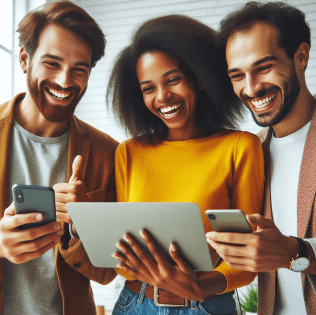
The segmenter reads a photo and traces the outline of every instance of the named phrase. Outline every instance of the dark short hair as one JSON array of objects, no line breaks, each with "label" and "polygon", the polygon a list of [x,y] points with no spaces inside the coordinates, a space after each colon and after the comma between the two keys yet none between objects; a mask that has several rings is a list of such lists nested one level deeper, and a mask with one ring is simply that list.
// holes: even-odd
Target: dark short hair
[{"label": "dark short hair", "polygon": [[112,70],[107,91],[107,105],[112,107],[115,116],[125,130],[133,136],[147,135],[149,138],[153,134],[163,137],[167,135],[168,128],[163,121],[150,112],[144,103],[136,72],[137,61],[142,54],[151,51],[162,51],[176,59],[189,75],[197,88],[202,87],[198,92],[197,109],[197,121],[208,135],[217,130],[225,128],[237,128],[237,124],[243,109],[240,101],[235,97],[229,80],[223,70],[219,71],[216,59],[216,31],[202,23],[184,15],[169,15],[152,19],[141,25],[132,37],[131,44],[124,49],[118,56]]},{"label": "dark short hair", "polygon": [[235,32],[249,29],[255,22],[265,22],[270,24],[278,30],[279,34],[279,46],[285,50],[289,58],[293,59],[295,53],[298,49],[301,43],[306,42],[311,48],[311,34],[309,26],[305,19],[305,14],[298,9],[283,2],[278,2],[260,3],[253,1],[254,2],[249,2],[240,9],[230,14],[220,22],[220,28],[218,40],[220,52],[225,55],[226,46],[229,38]]},{"label": "dark short hair", "polygon": [[37,48],[40,34],[44,27],[50,23],[58,25],[71,31],[86,41],[91,44],[92,50],[91,67],[94,67],[96,64],[104,55],[106,41],[103,32],[95,21],[84,9],[69,1],[56,1],[58,2],[48,3],[30,12],[20,21],[17,32],[20,32],[19,41],[19,45],[24,47],[31,58]]}]

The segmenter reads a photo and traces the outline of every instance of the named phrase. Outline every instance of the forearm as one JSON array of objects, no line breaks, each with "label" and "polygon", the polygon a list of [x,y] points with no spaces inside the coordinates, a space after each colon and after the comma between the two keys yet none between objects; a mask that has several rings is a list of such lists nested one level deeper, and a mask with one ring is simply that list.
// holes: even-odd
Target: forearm
[{"label": "forearm", "polygon": [[84,276],[89,279],[97,282],[103,284],[107,284],[111,282],[117,275],[113,268],[98,268],[93,266],[90,261],[79,238],[73,237],[66,248],[61,241],[58,245],[59,251],[66,263],[76,270],[76,271]]},{"label": "forearm", "polygon": [[[280,260],[279,258],[280,263],[277,269],[282,268],[289,268],[291,259],[296,256],[298,252],[297,240],[295,238],[284,236],[285,240],[285,247],[287,250],[283,252],[283,255],[280,255]],[[309,267],[305,270],[303,271],[304,273],[316,275],[316,270],[315,253],[314,249],[311,243],[315,246],[314,242],[316,242],[316,240],[314,239],[309,239],[309,241],[305,240],[304,240],[308,250],[310,263]]]},{"label": "forearm", "polygon": [[207,272],[201,273],[198,277],[199,285],[204,293],[204,297],[214,294],[217,294],[222,292],[226,290],[227,286],[227,283],[226,278],[221,272],[215,271],[210,271],[212,272]]},{"label": "forearm", "polygon": [[[295,238],[284,236],[285,241],[283,242],[286,244],[285,247],[287,250],[282,253],[283,255],[280,254],[279,265],[277,269],[282,268],[289,268],[291,259],[296,256],[298,252],[297,240]],[[314,239],[309,239],[308,241],[304,240],[308,250],[310,263],[309,267],[307,269],[303,271],[304,273],[316,275],[316,265],[315,258],[316,240]]]}]

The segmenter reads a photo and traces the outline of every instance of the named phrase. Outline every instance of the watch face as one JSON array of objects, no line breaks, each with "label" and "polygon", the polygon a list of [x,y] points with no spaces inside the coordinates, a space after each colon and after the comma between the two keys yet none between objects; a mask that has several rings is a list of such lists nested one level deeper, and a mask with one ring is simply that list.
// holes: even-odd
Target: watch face
[{"label": "watch face", "polygon": [[299,272],[303,271],[308,268],[309,264],[309,259],[308,259],[305,257],[299,257],[292,263],[291,270],[294,271]]}]

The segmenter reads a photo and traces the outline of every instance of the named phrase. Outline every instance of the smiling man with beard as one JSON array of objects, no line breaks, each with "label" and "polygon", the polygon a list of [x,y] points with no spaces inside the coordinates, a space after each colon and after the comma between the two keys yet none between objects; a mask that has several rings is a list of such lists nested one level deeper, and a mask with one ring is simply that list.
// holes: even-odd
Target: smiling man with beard
[{"label": "smiling man with beard", "polygon": [[211,232],[207,234],[207,241],[232,268],[237,269],[258,272],[258,315],[271,315],[275,314],[292,315],[315,314],[316,304],[316,264],[315,260],[316,246],[316,113],[315,109],[316,101],[308,89],[305,79],[305,71],[309,58],[310,42],[310,29],[306,22],[304,13],[293,7],[281,2],[260,3],[250,2],[238,11],[234,12],[221,22],[219,38],[219,47],[235,93],[248,108],[257,124],[265,128],[258,134],[261,139],[265,157],[265,195],[263,215],[248,215],[248,220],[255,232],[244,234]]},{"label": "smiling man with beard", "polygon": [[[292,108],[295,103],[300,92],[300,83],[297,75],[295,71],[294,61],[290,66],[290,72],[288,80],[284,80],[281,84],[282,90],[284,93],[283,101],[278,111],[275,112],[267,110],[260,110],[266,108],[267,103],[272,102],[277,95],[278,89],[281,93],[281,88],[277,86],[273,86],[266,88],[262,88],[255,92],[255,96],[251,97],[241,91],[240,93],[240,97],[244,104],[249,107],[251,113],[253,118],[258,125],[262,127],[273,126],[279,123],[290,113]],[[251,110],[251,106],[248,106],[249,102],[252,102],[254,110]],[[234,70],[227,73],[234,73]],[[232,76],[233,80],[235,77],[233,74]],[[273,60],[271,59],[265,61]]]},{"label": "smiling man with beard", "polygon": [[[91,70],[104,54],[105,44],[104,34],[96,23],[83,9],[68,1],[58,1],[44,6],[26,15],[19,24],[20,42],[20,64],[27,77],[27,92],[17,95],[10,101],[0,106],[0,240],[0,315],[33,314],[72,315],[96,313],[89,279],[105,284],[115,278],[116,273],[111,269],[93,267],[90,262],[79,239],[66,208],[66,203],[78,201],[115,201],[114,158],[117,142],[107,135],[85,123],[74,116],[75,109],[86,90]],[[43,220],[42,214],[36,213],[15,215],[15,207],[12,201],[11,188],[13,184],[21,184],[53,187],[55,191],[57,221],[43,226],[25,229],[18,229],[21,225]]]}]

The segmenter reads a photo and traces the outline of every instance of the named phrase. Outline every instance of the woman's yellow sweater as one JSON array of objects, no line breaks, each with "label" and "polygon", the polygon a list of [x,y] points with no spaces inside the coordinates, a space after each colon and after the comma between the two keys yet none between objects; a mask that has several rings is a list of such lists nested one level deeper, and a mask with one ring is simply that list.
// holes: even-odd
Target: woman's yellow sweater
[{"label": "woman's yellow sweater", "polygon": [[[212,229],[205,215],[206,209],[242,209],[246,214],[261,213],[264,185],[264,166],[263,155],[260,141],[257,136],[246,132],[224,130],[208,137],[183,141],[176,141],[170,142],[164,141],[156,145],[146,144],[139,139],[130,139],[122,143],[116,151],[116,173],[117,201],[122,202],[193,202],[199,205],[203,221],[205,232],[211,231]],[[223,293],[248,284],[253,281],[256,274],[249,272],[234,270],[224,262],[214,269],[225,275],[227,282],[227,288]],[[129,280],[135,279],[121,270],[116,271]]]}]

